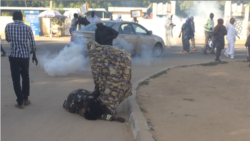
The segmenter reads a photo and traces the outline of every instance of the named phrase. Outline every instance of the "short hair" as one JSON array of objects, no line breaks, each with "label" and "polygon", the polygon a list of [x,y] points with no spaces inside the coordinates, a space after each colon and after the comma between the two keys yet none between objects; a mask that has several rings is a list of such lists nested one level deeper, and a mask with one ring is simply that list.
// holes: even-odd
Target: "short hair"
[{"label": "short hair", "polygon": [[13,14],[13,20],[21,20],[22,21],[23,20],[23,16],[21,12],[19,11],[15,11]]},{"label": "short hair", "polygon": [[74,13],[74,14],[75,19],[78,15],[77,13]]},{"label": "short hair", "polygon": [[211,15],[215,16],[214,15],[213,13],[210,13],[210,17]]}]

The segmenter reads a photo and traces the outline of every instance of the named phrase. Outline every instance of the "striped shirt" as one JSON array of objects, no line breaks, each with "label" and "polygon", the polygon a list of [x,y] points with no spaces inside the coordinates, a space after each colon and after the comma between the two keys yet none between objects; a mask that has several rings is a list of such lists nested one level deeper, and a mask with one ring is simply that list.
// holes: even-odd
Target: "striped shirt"
[{"label": "striped shirt", "polygon": [[9,55],[9,57],[25,58],[29,58],[30,54],[28,44],[28,40],[29,40],[31,51],[36,51],[35,44],[33,33],[31,27],[28,27],[30,26],[24,24],[23,22],[19,20],[15,20],[13,23],[7,24],[6,28],[5,29],[6,40],[7,42],[11,42],[11,49]]}]

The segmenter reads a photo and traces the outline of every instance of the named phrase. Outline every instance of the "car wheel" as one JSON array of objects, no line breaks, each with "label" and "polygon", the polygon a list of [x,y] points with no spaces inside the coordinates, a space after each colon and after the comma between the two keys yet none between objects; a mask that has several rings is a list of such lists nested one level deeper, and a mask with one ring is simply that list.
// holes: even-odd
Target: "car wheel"
[{"label": "car wheel", "polygon": [[161,44],[159,43],[158,43],[154,46],[152,54],[154,58],[155,57],[160,57],[163,51],[163,48]]}]

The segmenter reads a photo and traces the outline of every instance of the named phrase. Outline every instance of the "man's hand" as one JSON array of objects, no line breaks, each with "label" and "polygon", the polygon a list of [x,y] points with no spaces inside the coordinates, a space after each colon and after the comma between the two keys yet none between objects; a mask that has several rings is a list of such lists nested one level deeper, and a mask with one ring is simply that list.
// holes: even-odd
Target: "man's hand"
[{"label": "man's hand", "polygon": [[180,39],[181,35],[181,33],[179,36]]},{"label": "man's hand", "polygon": [[238,35],[237,37],[240,39],[240,37]]},{"label": "man's hand", "polygon": [[34,63],[35,60],[36,66],[38,64],[38,60],[37,60],[35,52],[33,52],[32,62]]}]

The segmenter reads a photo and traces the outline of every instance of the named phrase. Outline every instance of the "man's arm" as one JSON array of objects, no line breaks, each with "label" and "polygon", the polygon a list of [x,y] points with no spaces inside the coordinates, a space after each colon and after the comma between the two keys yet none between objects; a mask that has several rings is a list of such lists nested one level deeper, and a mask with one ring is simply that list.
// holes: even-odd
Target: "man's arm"
[{"label": "man's arm", "polygon": [[106,38],[109,39],[113,39],[117,38],[118,34],[118,32],[112,28],[110,27],[109,26],[110,30],[110,35]]},{"label": "man's arm", "polygon": [[10,42],[11,41],[9,37],[8,28],[8,24],[5,29],[5,37],[7,42]]},{"label": "man's arm", "polygon": [[35,42],[32,30],[33,29],[29,28],[28,33],[28,39],[30,43],[31,52],[33,53],[32,61],[34,64],[34,60],[37,66],[38,62],[38,61],[36,57],[36,53]]}]

